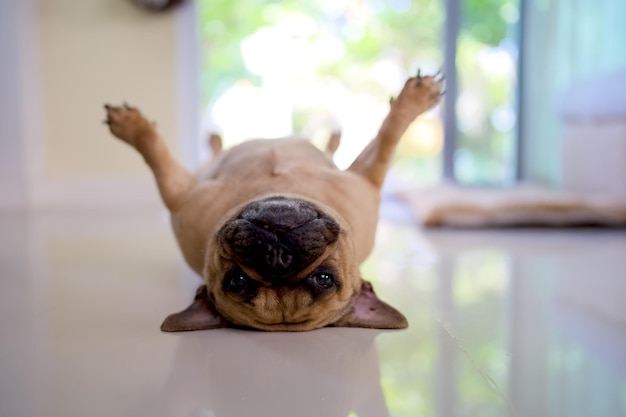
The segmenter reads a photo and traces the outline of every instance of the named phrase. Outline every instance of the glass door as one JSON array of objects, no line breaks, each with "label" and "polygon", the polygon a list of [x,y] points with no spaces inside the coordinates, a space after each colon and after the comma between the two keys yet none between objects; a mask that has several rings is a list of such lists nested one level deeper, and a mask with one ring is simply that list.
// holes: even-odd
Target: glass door
[{"label": "glass door", "polygon": [[[506,183],[515,178],[516,132],[516,66],[517,49],[514,29],[519,17],[517,0],[324,0],[313,2],[298,0],[275,1],[267,0],[199,0],[198,4],[201,52],[202,103],[204,110],[204,130],[219,130],[227,147],[250,138],[270,138],[295,134],[308,138],[322,147],[335,129],[342,131],[342,143],[334,158],[339,167],[345,168],[374,136],[387,112],[390,97],[398,93],[407,77],[416,74],[418,68],[425,74],[433,74],[444,67],[445,51],[443,39],[450,34],[450,13],[458,13],[458,19],[453,19],[456,71],[445,75],[459,86],[448,92],[441,105],[416,120],[409,128],[401,142],[389,181],[417,185],[436,183],[446,171],[463,184]],[[444,107],[453,105],[454,124],[444,123]],[[444,140],[448,142],[450,158],[444,158]],[[444,124],[448,130],[444,138]]]}]

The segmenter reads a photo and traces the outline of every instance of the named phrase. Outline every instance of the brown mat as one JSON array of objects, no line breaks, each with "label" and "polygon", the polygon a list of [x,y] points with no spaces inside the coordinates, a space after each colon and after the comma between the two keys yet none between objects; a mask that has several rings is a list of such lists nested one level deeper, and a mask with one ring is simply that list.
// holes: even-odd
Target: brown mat
[{"label": "brown mat", "polygon": [[396,196],[407,203],[413,210],[419,222],[426,226],[438,227],[443,226],[468,228],[491,227],[534,226],[565,227],[593,225],[611,227],[626,227],[626,201],[567,193],[538,186],[522,185],[509,188],[476,189],[447,184],[441,184],[432,187],[395,192]]}]

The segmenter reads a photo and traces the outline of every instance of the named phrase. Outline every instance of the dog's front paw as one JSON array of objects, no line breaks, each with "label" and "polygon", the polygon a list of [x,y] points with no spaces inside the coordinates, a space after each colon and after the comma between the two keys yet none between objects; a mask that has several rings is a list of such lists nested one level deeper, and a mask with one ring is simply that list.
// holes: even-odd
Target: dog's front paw
[{"label": "dog's front paw", "polygon": [[391,112],[405,117],[411,121],[419,115],[435,106],[439,101],[442,94],[443,81],[444,77],[438,74],[431,76],[422,76],[419,70],[417,76],[408,79],[399,95],[396,99],[391,100]]},{"label": "dog's front paw", "polygon": [[126,104],[120,107],[105,104],[105,108],[107,116],[105,122],[109,127],[112,134],[127,143],[136,148],[139,146],[141,141],[151,140],[149,139],[156,137],[156,132],[153,124],[146,119],[137,109]]}]

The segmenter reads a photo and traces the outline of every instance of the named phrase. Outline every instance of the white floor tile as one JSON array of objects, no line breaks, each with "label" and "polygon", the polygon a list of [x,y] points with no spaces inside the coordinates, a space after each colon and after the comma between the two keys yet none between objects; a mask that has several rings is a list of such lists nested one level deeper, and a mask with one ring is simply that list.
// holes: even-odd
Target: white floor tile
[{"label": "white floor tile", "polygon": [[331,328],[307,333],[269,333],[233,330],[219,330],[172,335],[159,332],[160,321],[168,314],[185,307],[199,282],[184,265],[164,216],[83,214],[38,216],[0,215],[0,417],[75,416],[301,416],[375,417],[386,416],[493,416],[530,417],[626,416],[626,232],[605,230],[420,231],[412,226],[382,222],[375,251],[363,267],[363,277],[372,281],[380,296],[406,314],[411,328],[397,332]]}]

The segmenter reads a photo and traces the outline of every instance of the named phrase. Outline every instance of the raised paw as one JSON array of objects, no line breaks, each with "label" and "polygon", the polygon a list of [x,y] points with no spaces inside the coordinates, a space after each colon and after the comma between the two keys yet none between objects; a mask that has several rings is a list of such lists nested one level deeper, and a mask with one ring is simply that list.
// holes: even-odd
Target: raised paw
[{"label": "raised paw", "polygon": [[108,104],[103,105],[106,111],[106,118],[104,123],[108,125],[110,130],[113,135],[136,148],[140,145],[142,141],[146,141],[156,137],[156,132],[153,124],[146,119],[139,111],[139,110],[124,103],[123,106],[112,106]]},{"label": "raised paw", "polygon": [[391,100],[391,112],[396,114],[411,121],[424,112],[432,108],[438,103],[441,96],[444,77],[438,73],[432,76],[422,76],[419,70],[416,76],[408,79],[399,95],[396,99]]}]

